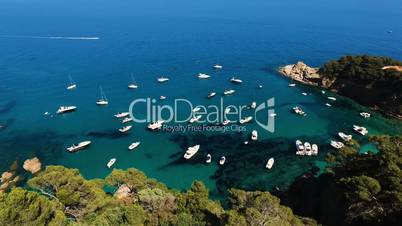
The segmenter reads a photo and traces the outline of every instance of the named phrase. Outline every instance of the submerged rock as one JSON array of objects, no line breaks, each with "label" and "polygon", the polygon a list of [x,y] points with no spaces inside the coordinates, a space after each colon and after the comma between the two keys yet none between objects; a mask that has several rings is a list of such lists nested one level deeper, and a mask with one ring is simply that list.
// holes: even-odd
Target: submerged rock
[{"label": "submerged rock", "polygon": [[23,167],[25,170],[33,174],[34,174],[40,171],[41,169],[41,163],[37,157],[30,159],[28,159],[24,162]]}]

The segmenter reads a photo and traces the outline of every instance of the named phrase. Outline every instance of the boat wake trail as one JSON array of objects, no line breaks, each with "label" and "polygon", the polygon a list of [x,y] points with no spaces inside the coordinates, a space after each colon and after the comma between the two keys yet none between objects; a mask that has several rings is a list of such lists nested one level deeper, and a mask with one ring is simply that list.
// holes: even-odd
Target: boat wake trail
[{"label": "boat wake trail", "polygon": [[0,35],[0,38],[20,39],[50,39],[67,40],[98,40],[101,38],[94,36],[96,37],[79,37],[61,36],[30,36],[12,35]]}]

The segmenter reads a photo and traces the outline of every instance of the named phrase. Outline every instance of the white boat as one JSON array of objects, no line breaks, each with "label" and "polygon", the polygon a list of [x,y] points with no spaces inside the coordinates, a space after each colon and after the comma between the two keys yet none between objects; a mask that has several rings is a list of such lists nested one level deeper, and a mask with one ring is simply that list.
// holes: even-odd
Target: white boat
[{"label": "white boat", "polygon": [[209,163],[207,164],[211,163],[212,159],[212,158],[211,154],[207,154],[206,159],[206,163]]},{"label": "white boat", "polygon": [[251,134],[251,140],[255,141],[258,140],[258,132],[255,130],[253,130]]},{"label": "white boat", "polygon": [[270,112],[269,117],[276,117],[278,115],[275,113],[271,113]]},{"label": "white boat", "polygon": [[198,151],[200,147],[200,145],[194,145],[196,146],[189,147],[185,153],[184,156],[185,159],[189,159],[195,155]]},{"label": "white boat", "polygon": [[191,111],[193,112],[197,112],[202,109],[200,107],[196,107]]},{"label": "white boat", "polygon": [[296,85],[296,84],[292,82],[293,83],[291,83],[287,86],[291,87],[295,87]]},{"label": "white boat", "polygon": [[71,146],[67,148],[67,151],[71,152],[75,152],[77,151],[85,148],[91,144],[91,141],[83,141],[77,144],[74,144]]},{"label": "white boat", "polygon": [[165,100],[167,98],[164,96],[160,96],[159,100],[160,99],[161,100]]},{"label": "white boat", "polygon": [[112,158],[112,160],[111,158],[107,164],[107,167],[110,169],[115,163],[116,162],[116,158]]},{"label": "white boat", "polygon": [[303,92],[302,95],[306,96],[309,95],[305,92]]},{"label": "white boat", "polygon": [[305,116],[306,114],[302,109],[302,108],[298,106],[294,106],[296,107],[293,107],[294,112],[297,114],[302,115],[300,116]]},{"label": "white boat", "polygon": [[235,90],[231,89],[230,90],[226,90],[224,91],[224,95],[227,95],[225,96],[230,95],[231,95],[235,93]]},{"label": "white boat", "polygon": [[138,87],[138,86],[132,74],[131,76],[131,80],[132,80],[130,84],[128,86],[129,89],[137,89]]},{"label": "white boat", "polygon": [[140,142],[135,142],[131,144],[128,148],[130,150],[132,150],[136,148],[140,145]]},{"label": "white boat", "polygon": [[249,142],[248,141],[244,141],[243,144],[247,145]]},{"label": "white boat", "polygon": [[246,117],[244,119],[240,119],[239,123],[240,121],[240,124],[243,124],[251,122],[251,120],[254,118],[250,116]]},{"label": "white boat", "polygon": [[124,133],[129,131],[132,127],[131,125],[127,126],[126,126],[118,130],[121,132]]},{"label": "white boat", "polygon": [[197,116],[192,117],[189,122],[191,123],[198,122],[201,118],[202,116],[201,115],[197,115]]},{"label": "white boat", "polygon": [[71,75],[69,75],[69,83],[67,87],[67,90],[72,90],[76,88],[77,87],[76,83],[72,80]]},{"label": "white boat", "polygon": [[230,124],[231,121],[229,120],[224,120],[222,123],[223,126],[225,126],[229,124]]},{"label": "white boat", "polygon": [[230,79],[230,82],[238,84],[241,84],[243,81],[240,79],[233,77]]},{"label": "white boat", "polygon": [[327,93],[323,90],[321,90],[321,93],[323,94]]},{"label": "white boat", "polygon": [[274,158],[270,158],[267,162],[266,167],[267,169],[271,169],[273,167],[274,163]]},{"label": "white boat", "polygon": [[313,155],[312,154],[311,144],[309,142],[305,142],[304,144],[305,154],[311,156],[309,155]]},{"label": "white boat", "polygon": [[96,104],[101,106],[103,105],[107,105],[108,103],[108,99],[106,97],[106,95],[105,95],[101,86],[99,86],[100,94],[100,98],[96,103]]},{"label": "white boat", "polygon": [[257,105],[258,104],[254,101],[253,101],[250,106],[252,109],[255,109]]},{"label": "white boat", "polygon": [[118,113],[114,115],[116,118],[124,118],[128,116],[129,116],[130,113],[128,112],[121,112],[123,113]]},{"label": "white boat", "polygon": [[219,161],[220,166],[221,165],[224,165],[226,160],[226,157],[224,156],[222,156]]},{"label": "white boat", "polygon": [[303,144],[302,141],[298,140],[296,140],[296,146],[297,152],[296,150],[296,155],[305,155],[305,149]]},{"label": "white boat", "polygon": [[60,106],[58,110],[55,112],[58,114],[60,114],[74,111],[78,108],[75,106]]},{"label": "white boat", "polygon": [[160,129],[163,125],[164,121],[163,120],[159,120],[159,121],[154,122],[148,125],[148,129],[153,130]]},{"label": "white boat", "polygon": [[317,144],[313,144],[312,147],[313,156],[314,155],[318,155],[318,148]]},{"label": "white boat", "polygon": [[225,108],[224,112],[225,114],[229,114],[230,112],[230,107],[226,107],[228,108]]},{"label": "white boat", "polygon": [[123,123],[125,123],[133,121],[133,118],[129,117],[127,117],[123,119],[122,122]]},{"label": "white boat", "polygon": [[44,115],[46,116],[50,114],[49,112],[45,112]]},{"label": "white boat", "polygon": [[341,132],[339,132],[338,135],[340,137],[345,141],[346,141],[346,142],[351,140],[352,139],[352,135],[346,135],[345,133]]},{"label": "white boat", "polygon": [[336,98],[334,97],[327,97],[329,100],[336,101]]},{"label": "white boat", "polygon": [[324,104],[329,107],[333,106],[332,105],[328,103]]},{"label": "white boat", "polygon": [[371,116],[371,114],[366,112],[361,112],[360,115],[361,116],[365,118],[370,118]]},{"label": "white boat", "polygon": [[359,126],[355,125],[353,125],[353,129],[357,132],[364,136],[365,135],[367,135],[368,134],[368,130],[364,127]]},{"label": "white boat", "polygon": [[209,93],[207,97],[210,99],[211,98],[215,96],[216,94],[216,92],[213,92]]},{"label": "white boat", "polygon": [[211,77],[210,75],[202,73],[199,73],[197,77],[201,79],[207,79]]},{"label": "white boat", "polygon": [[221,65],[217,64],[213,66],[213,68],[217,69],[221,69],[224,67]]},{"label": "white boat", "polygon": [[338,149],[345,147],[343,146],[345,145],[341,142],[331,140],[330,145],[335,148]]},{"label": "white boat", "polygon": [[170,78],[165,77],[161,76],[163,77],[160,77],[156,80],[160,83],[164,83],[170,80],[168,79]]},{"label": "white boat", "polygon": [[259,85],[258,88],[261,89],[264,87],[261,85]]}]

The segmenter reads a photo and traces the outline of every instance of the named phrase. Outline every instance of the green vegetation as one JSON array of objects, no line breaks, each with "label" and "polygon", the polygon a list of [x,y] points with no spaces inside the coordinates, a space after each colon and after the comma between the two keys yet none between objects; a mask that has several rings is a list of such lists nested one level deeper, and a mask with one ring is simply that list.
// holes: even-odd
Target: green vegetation
[{"label": "green vegetation", "polygon": [[[376,136],[369,139],[377,144],[380,151],[378,154],[359,154],[355,142],[353,142],[335,154],[329,156],[329,159],[338,161],[327,173],[321,175],[317,178],[301,179],[297,180],[291,187],[288,192],[285,203],[293,208],[296,213],[315,218],[320,222],[326,225],[384,225],[388,226],[393,225],[399,225],[402,218],[402,136]],[[300,196],[301,192],[305,196]]]},{"label": "green vegetation", "polygon": [[[293,214],[290,208],[280,205],[280,200],[267,192],[248,192],[234,189],[230,191],[230,196],[228,200],[228,209],[224,209],[220,202],[209,199],[208,189],[200,182],[194,182],[189,190],[181,192],[169,189],[163,184],[147,177],[141,172],[135,169],[121,170],[115,169],[103,180],[98,179],[92,180],[85,180],[76,169],[70,169],[60,166],[48,166],[45,170],[37,174],[28,181],[29,191],[21,188],[14,188],[7,192],[0,194],[0,225],[153,225],[270,225],[317,225],[314,220],[299,217]],[[109,190],[113,188],[113,194],[107,194],[104,190]]]}]

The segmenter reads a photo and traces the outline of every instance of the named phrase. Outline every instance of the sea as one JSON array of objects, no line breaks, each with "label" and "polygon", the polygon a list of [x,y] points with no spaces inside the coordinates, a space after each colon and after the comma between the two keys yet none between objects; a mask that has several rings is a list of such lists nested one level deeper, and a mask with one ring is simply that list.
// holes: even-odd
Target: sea
[{"label": "sea", "polygon": [[[402,134],[402,123],[385,118],[353,101],[330,92],[322,93],[320,89],[299,84],[289,88],[290,81],[277,73],[278,67],[300,61],[315,67],[345,55],[357,55],[366,54],[391,57],[402,61],[402,25],[400,21],[402,6],[401,1],[340,0],[336,1],[258,0],[249,1],[229,0],[213,1],[163,0],[109,1],[1,0],[0,5],[0,126],[0,172],[6,171],[16,160],[20,167],[26,158],[38,157],[44,166],[58,164],[78,169],[86,179],[103,178],[112,171],[105,166],[111,158],[117,158],[113,168],[124,169],[133,167],[177,190],[188,189],[194,180],[204,181],[213,196],[219,197],[232,187],[250,190],[286,189],[298,175],[311,171],[312,167],[323,167],[327,153],[336,151],[329,146],[330,140],[339,140],[338,131],[350,134],[361,143],[365,151],[377,151],[372,142],[352,130],[352,124],[367,127],[370,135],[389,134]],[[275,104],[268,106],[276,115],[266,130],[255,120],[259,118],[263,125],[267,116],[264,112],[257,114],[251,123],[230,127],[229,131],[216,130],[173,131],[163,130],[156,132],[147,130],[147,123],[127,123],[133,126],[129,133],[123,134],[118,131],[123,125],[113,114],[128,111],[132,101],[147,98],[154,99],[153,105],[174,106],[175,100],[184,99],[195,105],[244,105],[249,105],[254,101],[259,105],[273,99]],[[317,144],[319,148],[319,156],[295,156],[295,143],[297,139]],[[75,153],[68,153],[65,148],[84,140],[92,141],[90,147]],[[61,105],[76,105],[78,111],[61,115],[54,114]],[[188,161],[183,156],[188,146],[200,144],[200,150]],[[100,95],[100,86],[109,102],[108,106],[100,107],[95,104]],[[301,106],[308,116],[302,117],[292,113],[293,106]],[[147,113],[143,105],[139,105],[132,111],[143,116]],[[177,114],[190,114],[191,106],[177,108]],[[258,130],[258,142],[249,141],[251,130]],[[271,171],[265,168],[266,161],[272,157],[276,160]],[[70,76],[77,85],[75,90],[66,90]],[[127,88],[133,77],[139,87],[133,91]],[[372,112],[372,117],[366,120],[358,114],[363,111]],[[162,85],[155,80],[163,75],[171,79]],[[235,95],[222,96],[224,89],[235,89]],[[136,141],[142,142],[133,152],[127,146]],[[244,81],[239,85],[228,82],[233,76]],[[211,78],[203,80],[197,78],[198,73],[210,74]],[[168,122],[170,126],[188,126],[188,123]],[[216,98],[206,99],[209,92],[217,92]],[[206,165],[205,158],[209,152],[213,161]],[[245,109],[245,116],[253,116],[253,109]],[[217,164],[221,156],[227,157],[224,165]],[[218,63],[224,67],[218,71],[211,67]],[[214,123],[194,123],[203,128]],[[161,95],[166,96],[166,100],[158,100]],[[336,101],[328,100],[329,96],[335,97]]]}]

